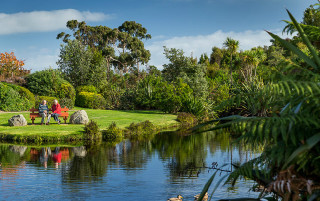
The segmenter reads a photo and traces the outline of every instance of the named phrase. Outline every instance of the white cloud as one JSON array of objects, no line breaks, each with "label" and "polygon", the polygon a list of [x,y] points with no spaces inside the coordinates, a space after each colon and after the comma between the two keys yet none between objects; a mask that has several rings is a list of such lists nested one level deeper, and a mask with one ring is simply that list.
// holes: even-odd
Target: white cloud
[{"label": "white cloud", "polygon": [[101,21],[106,20],[112,17],[103,13],[93,12],[89,12],[87,11],[83,12],[73,9],[62,9],[64,10],[43,11],[23,12],[10,14],[0,13],[0,35],[10,34],[17,33],[36,32],[40,32],[53,31],[65,28],[66,24],[68,20],[90,21],[92,22],[97,21]]},{"label": "white cloud", "polygon": [[32,70],[32,73],[33,72],[46,69],[50,67],[51,68],[57,68],[56,62],[58,61],[59,57],[59,53],[60,49],[52,49],[48,47],[46,48],[40,48],[36,46],[30,46],[25,48],[17,50],[12,49],[4,50],[8,52],[14,51],[16,57],[19,59],[23,60],[25,64],[24,67],[25,69]]},{"label": "white cloud", "polygon": [[[271,37],[263,30],[254,31],[250,30],[242,32],[224,32],[220,30],[208,35],[189,36],[175,37],[169,39],[152,42],[148,45],[146,45],[146,49],[150,50],[151,54],[151,60],[149,63],[150,65],[154,65],[162,69],[162,65],[168,62],[163,54],[163,46],[166,46],[168,48],[172,48],[183,49],[186,56],[190,56],[191,54],[195,57],[199,58],[201,54],[206,53],[209,55],[213,46],[216,46],[222,48],[223,44],[227,37],[230,37],[239,41],[240,45],[240,49],[245,50],[258,46],[271,45],[270,41]],[[278,34],[282,34],[278,29],[272,32],[274,32]],[[282,37],[287,37],[286,35]]]},{"label": "white cloud", "polygon": [[33,72],[46,69],[50,67],[51,68],[57,68],[56,62],[58,61],[58,54],[34,54],[25,60],[25,68],[27,69],[31,69],[32,71]]}]

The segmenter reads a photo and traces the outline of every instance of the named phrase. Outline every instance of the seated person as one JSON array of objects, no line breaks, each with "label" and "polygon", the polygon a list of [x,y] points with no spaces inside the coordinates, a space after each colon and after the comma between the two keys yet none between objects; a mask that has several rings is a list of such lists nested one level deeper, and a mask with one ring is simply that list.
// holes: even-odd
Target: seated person
[{"label": "seated person", "polygon": [[56,122],[57,120],[58,124],[60,124],[59,115],[61,115],[61,109],[60,105],[57,100],[54,100],[51,110],[52,110],[52,113],[49,117],[48,115],[48,119],[47,124],[49,124],[51,116],[52,117],[53,117]]},{"label": "seated person", "polygon": [[48,115],[48,121],[50,117],[49,110],[48,106],[46,104],[46,100],[43,100],[41,104],[39,104],[39,108],[38,108],[40,116],[42,117],[41,121],[41,125],[43,125],[45,119]]}]

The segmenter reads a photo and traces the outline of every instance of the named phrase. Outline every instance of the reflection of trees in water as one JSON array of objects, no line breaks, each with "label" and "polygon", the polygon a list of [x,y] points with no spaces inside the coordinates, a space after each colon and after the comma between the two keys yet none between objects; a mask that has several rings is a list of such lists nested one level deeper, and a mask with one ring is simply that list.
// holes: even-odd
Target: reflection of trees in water
[{"label": "reflection of trees in water", "polygon": [[5,179],[10,179],[11,182],[13,182],[18,174],[18,173],[20,169],[25,167],[26,155],[25,153],[27,149],[28,148],[24,146],[8,145],[2,145],[4,146],[0,146],[0,169],[1,167],[0,176],[0,180]]},{"label": "reflection of trees in water", "polygon": [[164,133],[155,137],[153,141],[153,145],[158,152],[161,159],[167,162],[167,166],[169,169],[171,178],[174,179],[181,176],[197,176],[199,171],[200,171],[201,167],[207,166],[206,162],[207,152],[207,146],[210,141],[214,138],[214,135],[208,135],[207,133],[188,135],[189,136],[177,135],[173,133]]},{"label": "reflection of trees in water", "polygon": [[[154,136],[152,139],[134,140],[127,140],[115,145],[104,143],[75,148],[68,148],[68,154],[70,150],[70,158],[68,162],[62,163],[61,168],[62,182],[71,185],[77,182],[89,182],[101,180],[107,173],[108,166],[112,165],[117,167],[122,166],[128,172],[132,172],[145,167],[152,156],[157,153],[159,157],[166,165],[170,173],[171,181],[183,177],[197,177],[201,169],[212,165],[207,163],[207,158],[208,152],[213,155],[218,151],[228,154],[228,158],[231,159],[231,150],[234,150],[233,154],[242,162],[249,158],[247,150],[253,149],[248,145],[231,145],[230,136],[227,132],[221,133],[211,132],[187,135],[171,132],[165,132]],[[17,147],[11,147],[11,152],[9,146],[0,145],[0,163],[19,164],[22,160],[31,161],[38,163],[41,148],[31,148],[26,149]],[[25,151],[22,157],[19,155]]]},{"label": "reflection of trees in water", "polygon": [[106,173],[108,163],[114,159],[114,147],[112,148],[105,144],[100,145],[88,146],[86,148],[86,154],[79,155],[75,155],[71,161],[69,162],[68,166],[66,166],[62,172],[63,182],[88,182],[100,180]]},{"label": "reflection of trees in water", "polygon": [[21,163],[23,161],[27,160],[28,156],[26,153],[28,152],[27,149],[28,148],[24,146],[6,145],[1,145],[0,148],[0,163],[2,164],[2,168],[3,167],[7,165],[17,165]]},{"label": "reflection of trees in water", "polygon": [[147,164],[149,158],[153,151],[153,148],[150,142],[150,141],[143,140],[145,141],[140,141],[134,140],[136,141],[123,141],[123,142],[119,144],[119,151],[120,149],[119,157],[119,161],[122,166],[129,170],[134,170],[138,168],[142,168],[143,166]]}]

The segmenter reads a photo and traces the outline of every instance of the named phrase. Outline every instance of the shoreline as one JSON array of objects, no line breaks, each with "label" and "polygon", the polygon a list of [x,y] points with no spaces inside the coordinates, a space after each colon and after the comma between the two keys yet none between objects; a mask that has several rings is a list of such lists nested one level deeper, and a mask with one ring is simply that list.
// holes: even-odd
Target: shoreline
[{"label": "shoreline", "polygon": [[[0,141],[11,142],[39,143],[48,142],[86,142],[83,138],[84,124],[64,124],[58,125],[55,121],[51,121],[50,125],[40,125],[40,118],[36,119],[35,125],[31,125],[31,120],[29,116],[30,112],[28,111],[23,111],[19,112],[0,112]],[[128,126],[132,123],[137,123],[149,120],[160,131],[170,129],[178,128],[180,124],[177,120],[177,115],[168,114],[158,111],[134,110],[136,111],[107,110],[102,110],[82,108],[74,108],[69,114],[68,121],[73,111],[82,110],[86,111],[90,120],[94,120],[98,123],[100,131],[107,129],[109,125],[114,121],[121,130],[125,131]],[[10,127],[7,122],[10,117],[16,115],[17,113],[23,115],[27,121],[27,126],[18,127]]]}]

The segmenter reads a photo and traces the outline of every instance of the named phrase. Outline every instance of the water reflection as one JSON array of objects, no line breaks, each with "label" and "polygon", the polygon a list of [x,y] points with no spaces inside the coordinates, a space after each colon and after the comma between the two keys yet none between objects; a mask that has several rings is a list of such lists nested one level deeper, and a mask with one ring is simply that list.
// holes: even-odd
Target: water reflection
[{"label": "water reflection", "polygon": [[[63,147],[57,146],[35,147],[0,144],[0,162],[2,166],[0,170],[1,176],[0,185],[6,185],[5,177],[13,177],[17,180],[23,180],[25,175],[39,186],[45,186],[47,182],[36,179],[38,174],[43,174],[42,170],[46,170],[45,174],[52,179],[58,181],[61,191],[54,191],[41,195],[47,198],[51,196],[59,196],[63,199],[79,198],[83,199],[104,198],[113,198],[111,191],[119,196],[143,197],[153,200],[163,200],[175,194],[182,194],[186,198],[191,198],[199,192],[213,171],[208,172],[212,162],[218,163],[220,165],[237,161],[244,162],[257,154],[258,150],[249,150],[246,146],[232,145],[229,134],[206,133],[189,135],[184,135],[180,133],[166,132],[153,136],[149,139],[124,141],[116,145],[105,143],[75,147]],[[9,198],[14,189],[6,188],[5,195]],[[238,189],[234,189],[238,196],[247,195],[247,191],[241,193]],[[155,191],[159,199],[155,199],[155,195],[146,195]],[[36,192],[28,195],[30,199],[36,197]],[[34,175],[26,175],[30,172]]]}]

